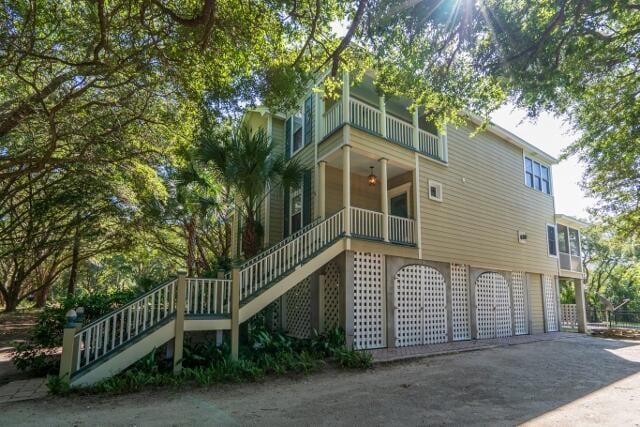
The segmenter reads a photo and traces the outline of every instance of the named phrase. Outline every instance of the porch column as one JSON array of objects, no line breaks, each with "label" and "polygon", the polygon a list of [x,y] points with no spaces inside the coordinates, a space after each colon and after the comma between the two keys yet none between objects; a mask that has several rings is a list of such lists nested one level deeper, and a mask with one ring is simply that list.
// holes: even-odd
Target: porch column
[{"label": "porch column", "polygon": [[444,126],[444,130],[438,130],[438,154],[440,159],[445,162],[448,162],[448,144],[447,140],[446,123]]},{"label": "porch column", "polygon": [[319,200],[319,215],[323,220],[326,216],[326,161],[320,161],[319,164],[318,194]]},{"label": "porch column", "polygon": [[414,147],[417,151],[418,150],[420,149],[419,144],[419,114],[417,105],[413,113],[413,141]]},{"label": "porch column", "polygon": [[343,153],[343,180],[342,184],[344,215],[344,229],[346,237],[351,235],[351,218],[350,213],[351,199],[350,195],[351,191],[350,168],[350,158],[351,146],[347,144],[342,147]]},{"label": "porch column", "polygon": [[350,110],[349,106],[350,94],[350,79],[349,72],[344,71],[342,81],[343,85],[342,86],[342,109],[343,123],[350,123]]},{"label": "porch column", "polygon": [[587,323],[586,316],[586,304],[584,290],[584,281],[581,279],[574,279],[575,292],[576,306],[576,318],[578,326],[578,332],[582,333],[586,333],[586,327]]},{"label": "porch column", "polygon": [[380,161],[381,176],[380,179],[381,211],[383,215],[382,222],[382,232],[384,241],[387,242],[389,241],[389,228],[388,195],[387,172],[387,166],[388,160],[385,158],[381,158]]},{"label": "porch column", "polygon": [[383,95],[379,97],[380,121],[380,122],[379,126],[382,137],[386,138],[387,136],[386,119],[386,105],[385,96]]}]

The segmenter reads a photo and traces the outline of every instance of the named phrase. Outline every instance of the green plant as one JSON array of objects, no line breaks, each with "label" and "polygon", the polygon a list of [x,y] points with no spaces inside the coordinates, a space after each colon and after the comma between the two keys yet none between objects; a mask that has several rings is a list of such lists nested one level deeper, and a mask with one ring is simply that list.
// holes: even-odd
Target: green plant
[{"label": "green plant", "polygon": [[68,395],[71,391],[69,383],[67,379],[63,379],[56,375],[49,375],[47,378],[47,382],[46,384],[48,389],[51,394],[58,395]]},{"label": "green plant", "polygon": [[43,347],[32,343],[17,343],[12,356],[12,360],[17,369],[23,371],[28,371],[36,376],[40,376],[57,373],[60,361],[60,356],[55,349]]},{"label": "green plant", "polygon": [[338,364],[341,368],[352,369],[368,369],[372,367],[373,363],[373,358],[370,353],[349,349],[344,348],[336,353],[336,360]]}]

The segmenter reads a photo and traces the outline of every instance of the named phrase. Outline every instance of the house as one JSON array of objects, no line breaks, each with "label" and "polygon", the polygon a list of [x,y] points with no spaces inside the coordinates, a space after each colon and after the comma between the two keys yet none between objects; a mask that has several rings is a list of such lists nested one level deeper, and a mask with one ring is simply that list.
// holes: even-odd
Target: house
[{"label": "house", "polygon": [[[340,100],[326,100],[311,90],[301,101],[298,110],[285,115],[261,109],[246,112],[244,124],[253,129],[263,128],[288,158],[295,159],[307,169],[299,189],[270,189],[261,213],[266,251],[234,267],[231,276],[214,279],[185,278],[183,274],[102,319],[82,327],[69,325],[61,375],[69,375],[73,385],[90,383],[122,369],[155,346],[174,340],[176,367],[178,371],[184,331],[200,330],[230,330],[233,355],[237,355],[239,325],[267,307],[275,325],[300,338],[338,325],[345,329],[348,345],[358,349],[407,346],[550,332],[560,329],[559,278],[569,278],[582,296],[579,253],[572,250],[573,235],[568,231],[569,246],[564,245],[565,218],[555,216],[552,167],[558,160],[494,124],[472,138],[478,120],[471,116],[463,127],[448,126],[442,133],[417,110],[410,111],[410,100],[379,96],[368,73],[358,85],[351,85],[346,72]],[[577,326],[584,332],[584,302],[582,298]],[[241,256],[243,250],[236,243],[232,251]]]}]

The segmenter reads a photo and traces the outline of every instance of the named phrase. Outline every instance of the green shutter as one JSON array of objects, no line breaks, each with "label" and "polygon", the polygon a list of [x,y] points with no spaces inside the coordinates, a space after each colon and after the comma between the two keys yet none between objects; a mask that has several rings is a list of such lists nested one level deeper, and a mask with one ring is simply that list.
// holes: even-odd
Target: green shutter
[{"label": "green shutter", "polygon": [[304,145],[306,146],[312,142],[313,128],[313,97],[309,96],[304,103],[304,126],[305,130],[304,139]]},{"label": "green shutter", "polygon": [[305,170],[303,177],[302,201],[303,205],[303,227],[311,223],[311,175],[311,170]]},{"label": "green shutter", "polygon": [[285,159],[289,159],[290,158],[291,148],[291,129],[292,119],[288,118],[285,123],[285,145],[284,143],[285,151]]},{"label": "green shutter", "polygon": [[283,234],[283,238],[288,236],[289,234],[289,223],[290,219],[289,204],[289,189],[285,187],[284,192],[284,221]]}]

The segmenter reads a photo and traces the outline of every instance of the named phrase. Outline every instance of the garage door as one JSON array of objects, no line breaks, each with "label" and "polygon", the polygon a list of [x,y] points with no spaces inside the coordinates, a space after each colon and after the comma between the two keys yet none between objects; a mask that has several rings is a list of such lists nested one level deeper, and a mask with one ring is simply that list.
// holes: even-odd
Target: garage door
[{"label": "garage door", "polygon": [[447,342],[446,288],[444,277],[434,268],[421,265],[413,265],[402,268],[396,275],[394,282],[395,342],[396,347]]},{"label": "garage door", "polygon": [[482,339],[512,336],[511,311],[511,306],[508,283],[502,275],[494,272],[488,272],[480,275],[476,281],[476,309],[477,331],[477,338]]}]

